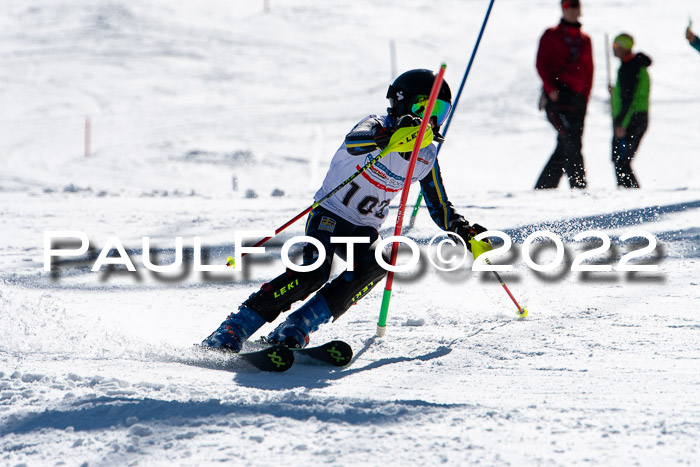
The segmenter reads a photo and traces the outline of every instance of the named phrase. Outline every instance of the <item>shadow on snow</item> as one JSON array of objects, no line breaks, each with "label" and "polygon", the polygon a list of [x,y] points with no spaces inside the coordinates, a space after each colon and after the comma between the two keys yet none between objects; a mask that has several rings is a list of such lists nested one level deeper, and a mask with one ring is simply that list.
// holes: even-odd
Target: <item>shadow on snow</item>
[{"label": "shadow on snow", "polygon": [[300,399],[294,394],[273,400],[266,400],[259,403],[223,403],[215,399],[204,401],[166,401],[146,398],[137,400],[121,397],[100,397],[78,401],[73,408],[48,410],[13,417],[0,428],[0,436],[11,434],[22,434],[49,429],[64,430],[70,426],[76,431],[99,431],[130,426],[126,419],[137,417],[138,423],[153,426],[158,424],[170,427],[194,427],[209,423],[202,419],[222,417],[235,426],[237,420],[252,420],[263,423],[258,417],[265,416],[303,421],[313,418],[322,422],[358,425],[378,425],[398,423],[403,419],[415,415],[425,415],[425,411],[437,411],[470,407],[463,404],[438,404],[419,400],[377,401],[330,398],[318,399]]}]

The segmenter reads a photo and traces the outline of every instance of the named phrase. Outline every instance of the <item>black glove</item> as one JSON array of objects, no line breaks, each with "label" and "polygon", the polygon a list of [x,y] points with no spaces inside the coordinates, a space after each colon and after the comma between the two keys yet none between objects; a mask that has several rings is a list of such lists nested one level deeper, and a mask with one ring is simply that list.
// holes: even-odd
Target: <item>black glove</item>
[{"label": "black glove", "polygon": [[[420,118],[414,116],[409,114],[406,114],[399,118],[396,124],[396,128],[415,127],[420,126],[421,122]],[[409,160],[411,155],[412,151],[406,152],[399,152],[399,155],[406,160]]]},{"label": "black glove", "polygon": [[400,117],[396,124],[396,128],[413,127],[421,126],[421,119],[415,116],[407,114]]},{"label": "black glove", "polygon": [[[412,115],[408,114],[401,117],[397,123],[397,128],[399,128],[411,126],[411,127],[420,126],[421,122],[421,119]],[[436,125],[431,127],[433,130],[433,141],[440,143],[444,143],[444,136],[439,133],[439,127]],[[432,120],[436,117],[431,117]]]},{"label": "black glove", "polygon": [[479,234],[488,230],[482,226],[478,224],[471,225],[464,219],[460,217],[452,221],[448,229],[461,237],[465,242],[467,247],[471,252],[471,246],[469,242],[473,237]]},{"label": "black glove", "polygon": [[380,125],[375,125],[372,130],[374,140],[377,145],[380,149],[384,149],[388,144],[393,134],[393,132],[391,128],[384,127]]}]

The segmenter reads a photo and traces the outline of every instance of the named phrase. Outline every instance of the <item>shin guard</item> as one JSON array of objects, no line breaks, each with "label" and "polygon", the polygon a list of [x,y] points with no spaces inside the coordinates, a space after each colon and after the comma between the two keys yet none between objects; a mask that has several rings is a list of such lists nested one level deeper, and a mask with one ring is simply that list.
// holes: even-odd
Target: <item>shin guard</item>
[{"label": "shin guard", "polygon": [[363,268],[358,267],[354,272],[346,271],[322,288],[319,293],[323,295],[333,315],[334,319],[337,319],[345,313],[351,306],[355,304],[379,283],[386,274],[386,271],[375,262],[371,266]]},{"label": "shin guard", "polygon": [[329,279],[330,263],[327,267],[323,266],[313,271],[307,272],[297,272],[290,269],[268,283],[263,284],[260,290],[251,295],[243,304],[256,312],[267,322],[275,321],[279,314],[290,309],[291,305],[295,302],[303,299],[320,288]]}]

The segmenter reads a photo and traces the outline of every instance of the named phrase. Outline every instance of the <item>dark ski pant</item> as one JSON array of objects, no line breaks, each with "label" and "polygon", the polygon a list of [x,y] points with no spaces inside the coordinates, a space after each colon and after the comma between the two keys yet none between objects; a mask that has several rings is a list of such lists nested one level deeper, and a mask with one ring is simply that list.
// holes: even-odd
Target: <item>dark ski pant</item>
[{"label": "dark ski pant", "polygon": [[556,189],[562,176],[565,172],[571,188],[586,188],[586,182],[585,171],[582,153],[582,139],[586,109],[586,101],[584,96],[571,93],[560,92],[560,99],[556,102],[548,102],[545,107],[548,119],[558,132],[557,145],[554,152],[545,166],[536,184],[534,189]]},{"label": "dark ski pant", "polygon": [[[316,291],[323,296],[334,318],[337,319],[362,298],[381,281],[386,272],[377,262],[374,253],[379,234],[375,228],[355,225],[330,211],[320,207],[312,211],[307,220],[306,235],[320,241],[327,255],[321,266],[309,272],[299,272],[287,269],[284,273],[262,286],[260,290],[249,297],[243,304],[252,309],[268,322],[274,322],[280,314],[290,309],[295,302],[305,299],[308,295]],[[345,244],[331,243],[333,237],[366,237],[370,242],[352,244],[354,271],[345,271],[333,280],[329,282],[333,258],[335,253],[344,259],[348,259],[348,252]],[[315,264],[320,251],[311,243],[307,243],[303,250],[303,265]],[[384,259],[388,264],[389,258],[385,255]]]},{"label": "dark ski pant", "polygon": [[623,138],[613,138],[612,145],[612,160],[614,164],[618,187],[631,188],[639,188],[639,184],[631,167],[631,163],[639,147],[641,140],[647,129],[648,125],[648,113],[634,113],[626,130],[626,136]]}]

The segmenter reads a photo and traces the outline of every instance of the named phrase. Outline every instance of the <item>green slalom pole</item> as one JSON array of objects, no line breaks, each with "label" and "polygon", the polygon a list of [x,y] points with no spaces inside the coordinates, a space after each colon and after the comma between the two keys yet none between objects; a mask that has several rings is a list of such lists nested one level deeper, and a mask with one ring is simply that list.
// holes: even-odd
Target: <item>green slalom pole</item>
[{"label": "green slalom pole", "polygon": [[[394,233],[395,238],[401,234],[405,208],[410,189],[410,185],[420,149],[419,145],[414,145],[409,162],[409,166],[406,174],[396,223]],[[422,141],[429,123],[434,105],[443,81],[446,65],[443,63],[434,81],[426,108],[419,129],[417,140]],[[376,332],[379,337],[384,336],[386,331],[386,324],[393,283],[394,271],[388,271],[387,278]],[[398,252],[399,242],[393,242],[392,246],[390,263],[392,267],[395,266]]]},{"label": "green slalom pole", "polygon": [[422,189],[419,193],[419,194],[415,203],[414,209],[413,209],[409,223],[409,228],[413,228],[414,227],[417,214],[421,206],[421,203],[423,198],[423,194]]}]

